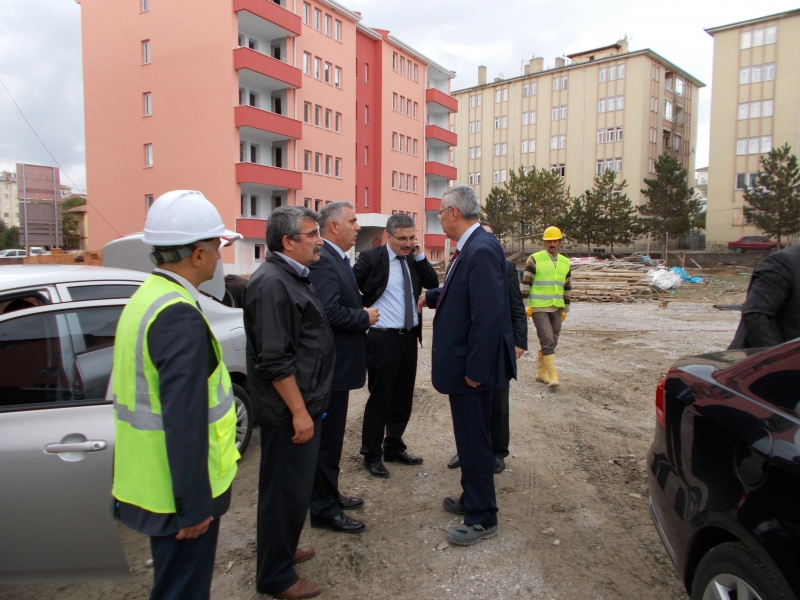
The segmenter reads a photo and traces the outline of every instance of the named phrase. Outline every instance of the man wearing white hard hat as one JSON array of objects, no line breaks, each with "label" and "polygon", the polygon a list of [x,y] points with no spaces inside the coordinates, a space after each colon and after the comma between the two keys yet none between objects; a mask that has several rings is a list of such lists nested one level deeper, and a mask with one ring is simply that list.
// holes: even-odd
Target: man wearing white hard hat
[{"label": "man wearing white hard hat", "polygon": [[151,259],[157,267],[131,298],[120,318],[115,339],[112,385],[116,433],[113,490],[117,517],[126,525],[150,537],[155,580],[150,599],[209,598],[220,519],[230,506],[231,484],[237,470],[238,452],[235,445],[236,418],[230,377],[222,359],[222,350],[199,306],[199,284],[212,279],[220,257],[221,238],[231,240],[240,236],[226,229],[217,210],[200,192],[180,190],[161,195],[149,210],[142,240],[153,247]]}]

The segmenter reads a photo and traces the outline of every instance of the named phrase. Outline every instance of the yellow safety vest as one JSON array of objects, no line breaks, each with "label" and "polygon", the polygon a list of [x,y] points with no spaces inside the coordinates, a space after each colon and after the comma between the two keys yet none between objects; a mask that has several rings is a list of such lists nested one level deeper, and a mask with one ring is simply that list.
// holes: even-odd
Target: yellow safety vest
[{"label": "yellow safety vest", "polygon": [[559,254],[557,258],[557,263],[554,268],[552,257],[545,249],[531,255],[535,259],[536,270],[533,282],[530,288],[529,297],[530,306],[534,308],[543,308],[553,306],[561,308],[565,306],[563,295],[566,278],[570,268],[569,258]]},{"label": "yellow safety vest", "polygon": [[[116,435],[112,494],[116,499],[156,513],[175,513],[176,509],[167,454],[159,393],[159,374],[150,357],[148,347],[148,331],[160,312],[172,305],[183,302],[197,308],[194,300],[185,288],[161,276],[151,275],[133,295],[120,317],[115,338],[112,389],[114,396],[114,406]],[[228,489],[237,471],[237,461],[241,457],[236,447],[236,415],[230,376],[224,364],[222,348],[212,333],[211,337],[218,363],[217,367],[208,378],[208,471],[212,497],[217,497]]]}]

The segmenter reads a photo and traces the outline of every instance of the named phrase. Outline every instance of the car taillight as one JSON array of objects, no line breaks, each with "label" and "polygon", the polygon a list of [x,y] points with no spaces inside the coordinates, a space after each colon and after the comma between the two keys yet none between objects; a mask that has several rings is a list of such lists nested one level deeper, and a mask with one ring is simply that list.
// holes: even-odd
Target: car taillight
[{"label": "car taillight", "polygon": [[658,384],[656,388],[655,401],[655,409],[657,422],[663,427],[666,427],[664,407],[665,396],[665,381],[663,378]]}]

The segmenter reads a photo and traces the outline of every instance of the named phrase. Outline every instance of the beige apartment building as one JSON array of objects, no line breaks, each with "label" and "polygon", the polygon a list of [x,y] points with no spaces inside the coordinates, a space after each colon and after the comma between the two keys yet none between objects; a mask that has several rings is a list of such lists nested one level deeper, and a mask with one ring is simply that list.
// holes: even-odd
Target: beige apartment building
[{"label": "beige apartment building", "polygon": [[500,185],[519,167],[548,167],[559,172],[573,195],[592,187],[596,174],[610,168],[628,181],[627,193],[635,205],[646,200],[640,192],[644,178],[652,176],[656,159],[666,149],[681,159],[691,178],[694,172],[699,90],[705,84],[650,49],[629,51],[627,41],[621,40],[609,46],[556,58],[553,68],[544,69],[544,59],[535,57],[525,65],[523,75],[508,79],[499,76],[487,83],[486,67],[479,67],[479,85],[451,93],[459,100],[459,111],[451,115],[451,128],[459,137],[459,145],[451,151],[451,159],[458,172],[458,183],[471,185],[484,201],[494,185]]},{"label": "beige apartment building", "polygon": [[756,227],[746,224],[743,212],[745,186],[753,186],[761,157],[772,149],[788,143],[795,154],[800,153],[800,57],[797,40],[800,35],[800,9],[742,22],[706,29],[714,39],[713,81],[708,186],[707,242],[725,242],[760,233]]}]

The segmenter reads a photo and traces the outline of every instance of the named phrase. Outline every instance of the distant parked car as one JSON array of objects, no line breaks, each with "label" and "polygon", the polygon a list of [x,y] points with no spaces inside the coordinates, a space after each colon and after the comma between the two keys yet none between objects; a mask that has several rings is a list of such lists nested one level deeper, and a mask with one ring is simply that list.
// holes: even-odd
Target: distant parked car
[{"label": "distant parked car", "polygon": [[648,456],[649,505],[654,524],[692,600],[760,600],[795,599],[800,597],[800,456],[800,338],[770,349],[731,350],[697,356],[676,362],[657,387],[655,398],[656,432]]},{"label": "distant parked car", "polygon": [[33,246],[35,247],[30,247],[30,252],[31,256],[42,255],[48,255],[51,253],[40,247],[37,247]]},{"label": "distant parked car", "polygon": [[9,258],[26,257],[27,255],[26,251],[21,249],[8,249],[0,251],[0,258]]},{"label": "distant parked car", "polygon": [[[728,243],[728,247],[738,253],[742,253],[748,250],[753,251],[763,251],[776,252],[779,244],[775,241],[763,236],[744,236],[738,240]],[[781,249],[785,247],[783,243],[779,245]]]}]

